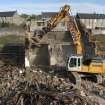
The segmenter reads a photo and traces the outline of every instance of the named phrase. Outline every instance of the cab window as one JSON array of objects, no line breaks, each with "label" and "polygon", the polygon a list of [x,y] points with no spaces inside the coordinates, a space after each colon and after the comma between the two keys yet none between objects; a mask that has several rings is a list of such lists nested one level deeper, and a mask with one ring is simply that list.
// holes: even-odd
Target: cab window
[{"label": "cab window", "polygon": [[78,58],[78,66],[80,66],[80,58]]},{"label": "cab window", "polygon": [[71,58],[69,66],[72,67],[76,67],[76,60],[78,59],[74,58]]}]

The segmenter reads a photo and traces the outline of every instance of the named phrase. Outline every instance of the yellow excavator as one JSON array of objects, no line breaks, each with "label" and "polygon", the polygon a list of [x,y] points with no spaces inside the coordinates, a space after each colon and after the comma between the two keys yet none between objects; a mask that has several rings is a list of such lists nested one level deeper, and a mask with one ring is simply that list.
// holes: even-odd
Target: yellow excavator
[{"label": "yellow excavator", "polygon": [[[30,67],[29,56],[27,56],[27,51],[29,52],[31,48],[30,42],[30,38],[32,40],[38,41],[36,42],[40,43],[40,41],[43,36],[44,35],[49,32],[55,27],[56,27],[59,22],[67,16],[68,16],[69,22],[69,28],[68,26],[70,34],[72,36],[74,47],[75,45],[75,54],[72,54],[72,55],[68,57],[67,68],[66,66],[67,70],[67,71],[71,72],[75,78],[76,84],[80,86],[81,78],[81,77],[86,76],[96,76],[97,78],[98,83],[101,83],[103,79],[105,72],[105,60],[101,59],[92,59],[92,57],[87,57],[91,54],[87,52],[95,49],[90,48],[92,49],[90,49],[86,50],[86,44],[89,44],[87,43],[84,44],[83,41],[85,42],[83,38],[82,40],[83,35],[79,30],[77,23],[74,17],[73,17],[69,15],[70,7],[69,5],[66,5],[62,8],[61,8],[60,12],[51,18],[48,22],[48,23],[46,27],[42,28],[42,32],[37,36],[42,36],[37,40],[38,39],[34,39],[34,37],[30,37],[30,34],[28,35],[29,37],[26,37],[26,42],[29,42],[26,45],[25,63],[25,67]],[[30,33],[30,31],[28,32]]]},{"label": "yellow excavator", "polygon": [[87,42],[85,41],[88,39],[82,39],[83,35],[84,37],[83,33],[80,32],[78,27],[76,19],[74,17],[70,16],[69,19],[69,30],[72,37],[73,43],[75,47],[76,53],[71,55],[68,59],[67,68],[68,71],[72,73],[75,78],[76,81],[75,81],[80,87],[81,77],[88,76],[96,76],[96,79],[98,83],[102,83],[105,72],[105,60],[101,58],[87,57],[89,56],[90,56],[89,50],[90,51],[94,50],[93,46],[90,43],[90,46],[91,48],[86,50],[86,47],[89,43],[89,42],[84,44],[84,43],[83,44],[83,40],[85,40],[84,42]]}]

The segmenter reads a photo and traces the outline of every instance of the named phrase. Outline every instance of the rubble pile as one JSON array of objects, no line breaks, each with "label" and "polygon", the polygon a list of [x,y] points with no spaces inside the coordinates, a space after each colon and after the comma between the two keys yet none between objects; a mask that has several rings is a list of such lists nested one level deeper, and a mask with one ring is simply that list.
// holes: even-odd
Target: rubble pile
[{"label": "rubble pile", "polygon": [[11,66],[7,66],[9,67],[4,67],[0,68],[0,94],[0,104],[3,105],[101,105],[99,104],[94,104],[94,100],[93,102],[88,98],[87,97],[86,92],[80,90],[75,88],[74,87],[70,82],[69,79],[65,78],[62,76],[56,74],[52,71],[43,70],[40,68],[34,68],[26,70],[26,71],[23,69]]}]

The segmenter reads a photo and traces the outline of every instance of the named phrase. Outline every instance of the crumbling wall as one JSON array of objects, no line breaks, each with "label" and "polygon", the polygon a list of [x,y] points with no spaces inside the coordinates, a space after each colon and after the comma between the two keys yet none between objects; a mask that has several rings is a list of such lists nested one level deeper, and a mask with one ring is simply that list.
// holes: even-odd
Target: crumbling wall
[{"label": "crumbling wall", "polygon": [[31,52],[30,53],[30,61],[31,65],[49,65],[50,63],[49,59],[51,58],[49,58],[48,45],[46,44],[42,44],[44,45],[40,45],[42,46],[38,48],[37,47],[33,48]]},{"label": "crumbling wall", "polygon": [[53,65],[61,66],[65,66],[67,61],[68,56],[69,56],[74,53],[74,47],[72,43],[72,39],[70,34],[71,33],[67,32],[61,31],[63,32],[50,32],[46,34],[48,35],[45,35],[41,41],[41,42],[46,44],[42,44],[42,47],[38,48],[34,48],[31,54],[31,61],[30,59],[31,64],[36,65],[50,65],[55,66]]},{"label": "crumbling wall", "polygon": [[49,46],[50,60],[50,65],[57,65],[58,64],[60,66],[65,64],[64,58],[64,54],[62,50],[63,50],[62,47],[62,45],[56,44],[50,44]]}]

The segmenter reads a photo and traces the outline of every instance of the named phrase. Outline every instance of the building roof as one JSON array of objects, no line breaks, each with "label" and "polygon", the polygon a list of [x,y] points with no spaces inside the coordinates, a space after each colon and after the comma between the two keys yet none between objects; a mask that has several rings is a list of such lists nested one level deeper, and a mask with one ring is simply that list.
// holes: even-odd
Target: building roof
[{"label": "building roof", "polygon": [[94,14],[84,13],[77,13],[76,18],[85,19],[105,19],[105,14],[100,14],[92,13]]},{"label": "building roof", "polygon": [[4,12],[0,12],[0,17],[10,17],[14,16],[15,13],[17,13],[17,11],[8,11]]},{"label": "building roof", "polygon": [[56,12],[42,12],[42,18],[50,18],[58,13]]}]

